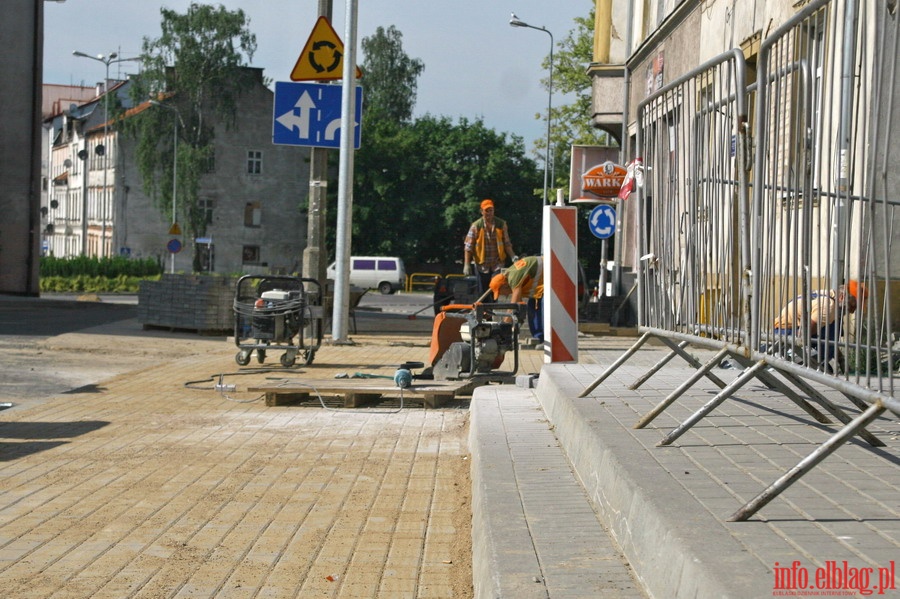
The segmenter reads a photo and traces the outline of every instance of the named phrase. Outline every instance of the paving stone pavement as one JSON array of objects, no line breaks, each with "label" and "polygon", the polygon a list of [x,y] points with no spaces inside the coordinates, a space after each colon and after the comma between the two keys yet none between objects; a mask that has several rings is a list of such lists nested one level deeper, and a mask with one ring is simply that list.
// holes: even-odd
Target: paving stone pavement
[{"label": "paving stone pavement", "polygon": [[576,477],[542,409],[534,391],[500,386],[479,388],[473,393],[470,445],[473,456],[473,567],[476,597],[557,598],[570,597],[638,598],[646,597],[620,549],[601,522],[581,484]]},{"label": "paving stone pavement", "polygon": [[[298,597],[313,596],[466,597],[471,584],[470,557],[457,540],[468,533],[468,459],[464,402],[435,411],[386,405],[366,410],[323,409],[319,406],[268,407],[238,390],[226,397],[207,384],[186,388],[183,383],[222,371],[234,352],[224,346],[220,352],[177,360],[115,377],[92,389],[53,397],[35,407],[3,411],[0,474],[0,584],[10,597]],[[336,349],[345,365],[366,363],[355,355],[360,348]],[[381,357],[390,363],[398,349],[385,346]],[[284,376],[281,369],[255,376]]]}]

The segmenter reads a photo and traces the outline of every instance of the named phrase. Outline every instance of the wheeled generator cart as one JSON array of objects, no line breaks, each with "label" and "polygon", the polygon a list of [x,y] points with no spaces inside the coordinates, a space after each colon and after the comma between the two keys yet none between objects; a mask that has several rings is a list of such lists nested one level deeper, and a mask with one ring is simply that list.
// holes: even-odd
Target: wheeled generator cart
[{"label": "wheeled generator cart", "polygon": [[245,275],[238,280],[235,288],[234,307],[235,324],[234,329],[235,342],[239,349],[234,360],[243,367],[248,364],[254,351],[259,364],[264,364],[268,350],[282,350],[281,364],[286,367],[293,366],[299,357],[305,365],[312,364],[316,352],[321,345],[323,330],[322,286],[316,279],[286,276]]}]

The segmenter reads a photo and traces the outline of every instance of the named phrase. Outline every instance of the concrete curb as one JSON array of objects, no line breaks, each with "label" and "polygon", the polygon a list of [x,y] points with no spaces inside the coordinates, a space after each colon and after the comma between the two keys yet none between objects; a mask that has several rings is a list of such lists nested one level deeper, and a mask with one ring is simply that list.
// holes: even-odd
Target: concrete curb
[{"label": "concrete curb", "polygon": [[[611,533],[623,549],[641,582],[653,597],[735,597],[734,588],[748,588],[748,599],[756,596],[750,583],[771,578],[771,574],[760,568],[756,560],[738,558],[731,572],[723,573],[717,569],[721,555],[741,556],[740,548],[734,548],[729,534],[699,506],[690,510],[694,499],[679,485],[660,484],[659,464],[647,455],[645,449],[617,426],[600,425],[606,417],[596,397],[581,399],[576,398],[586,386],[577,382],[567,369],[547,365],[539,383],[538,396],[575,470]],[[688,538],[703,536],[705,550],[698,552]],[[722,575],[730,577],[729,586],[722,586]]]},{"label": "concrete curb", "polygon": [[601,524],[583,488],[576,478],[532,390],[509,386],[479,387],[474,393],[471,404],[470,449],[472,453],[473,507],[473,577],[475,596],[480,599],[583,598],[641,598],[645,597],[620,551]]},{"label": "concrete curb", "polygon": [[536,584],[535,577],[540,581],[541,572],[515,483],[515,475],[512,460],[507,443],[497,396],[488,386],[475,389],[470,406],[470,425],[469,442],[471,455],[472,499],[473,580],[476,599],[495,599],[500,597],[547,598],[545,584]]}]

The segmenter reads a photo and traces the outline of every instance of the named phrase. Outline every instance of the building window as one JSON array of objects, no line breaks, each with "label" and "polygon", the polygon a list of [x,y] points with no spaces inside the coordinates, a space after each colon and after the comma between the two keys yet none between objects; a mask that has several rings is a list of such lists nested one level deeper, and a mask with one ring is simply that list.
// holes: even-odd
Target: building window
[{"label": "building window", "polygon": [[207,225],[213,224],[213,215],[214,201],[209,198],[199,198],[197,206],[203,220]]},{"label": "building window", "polygon": [[244,227],[261,227],[261,206],[260,202],[247,202],[245,206],[244,217]]},{"label": "building window", "polygon": [[259,246],[243,246],[242,251],[242,263],[246,265],[250,265],[259,264],[260,252]]},{"label": "building window", "polygon": [[205,158],[205,162],[203,166],[204,172],[209,173],[215,173],[216,169],[216,157],[215,148],[209,148]]},{"label": "building window", "polygon": [[247,165],[248,169],[247,173],[257,175],[262,173],[262,151],[254,150],[248,150],[248,157]]}]

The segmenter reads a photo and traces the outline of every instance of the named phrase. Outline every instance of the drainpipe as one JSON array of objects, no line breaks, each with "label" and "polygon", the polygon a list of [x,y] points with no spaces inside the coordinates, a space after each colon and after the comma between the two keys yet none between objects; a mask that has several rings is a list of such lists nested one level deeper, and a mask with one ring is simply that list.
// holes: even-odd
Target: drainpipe
[{"label": "drainpipe", "polygon": [[594,29],[593,62],[601,64],[609,64],[610,56],[611,35],[612,21],[612,0],[595,0],[595,18]]},{"label": "drainpipe", "polygon": [[850,164],[853,155],[852,140],[854,85],[854,66],[856,55],[856,35],[858,19],[858,9],[856,0],[848,0],[846,4],[846,17],[844,21],[843,37],[844,41],[841,74],[841,89],[839,134],[838,141],[838,167],[837,196],[835,200],[833,261],[831,277],[832,285],[836,287],[844,281],[845,256],[850,215],[850,204],[849,199],[853,191],[852,186],[851,173],[854,165]]},{"label": "drainpipe", "polygon": [[[624,53],[622,127],[620,164],[626,164],[630,149],[630,140],[628,130],[630,95],[630,72],[628,66],[632,51],[633,39],[634,2],[628,2],[626,22],[626,33]],[[622,201],[617,199],[616,206],[617,219],[616,228],[617,233],[614,240],[612,282],[614,295],[618,295],[622,287],[622,265],[624,234],[624,206]],[[600,5],[608,0],[597,0],[598,14]],[[618,310],[613,318],[616,321],[610,324],[618,324]]]}]

